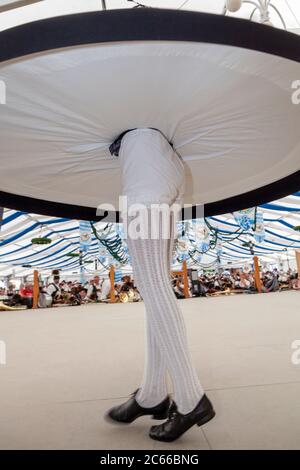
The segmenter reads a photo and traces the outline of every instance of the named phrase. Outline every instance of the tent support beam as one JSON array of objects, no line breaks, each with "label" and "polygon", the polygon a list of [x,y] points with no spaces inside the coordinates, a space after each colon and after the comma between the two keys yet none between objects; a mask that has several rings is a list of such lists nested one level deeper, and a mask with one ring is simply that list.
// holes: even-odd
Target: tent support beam
[{"label": "tent support beam", "polygon": [[111,285],[110,292],[110,301],[111,303],[115,303],[116,302],[115,291],[115,271],[114,266],[111,266],[109,274],[110,281]]},{"label": "tent support beam", "polygon": [[255,256],[253,257],[254,265],[254,274],[256,287],[258,291],[258,293],[261,293],[262,291],[262,284],[260,276],[260,270],[258,258],[259,257]]},{"label": "tent support beam", "polygon": [[36,270],[34,270],[33,277],[33,309],[38,308],[39,289],[39,278],[38,271]]}]

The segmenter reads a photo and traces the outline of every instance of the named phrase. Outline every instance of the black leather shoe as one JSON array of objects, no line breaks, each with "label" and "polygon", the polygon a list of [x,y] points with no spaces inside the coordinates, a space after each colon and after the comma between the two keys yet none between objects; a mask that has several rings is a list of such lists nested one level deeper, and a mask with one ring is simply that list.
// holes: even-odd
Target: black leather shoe
[{"label": "black leather shoe", "polygon": [[215,416],[215,412],[209,399],[204,395],[196,407],[189,413],[184,415],[178,412],[176,405],[174,402],[170,408],[167,421],[159,425],[151,427],[149,435],[151,438],[160,441],[170,442],[177,439],[195,424],[200,426],[208,422]]},{"label": "black leather shoe", "polygon": [[130,423],[142,416],[147,415],[152,415],[153,419],[161,420],[168,418],[168,413],[171,403],[169,396],[159,404],[153,407],[149,408],[145,408],[140,406],[137,402],[135,398],[138,391],[137,389],[131,396],[129,400],[122,404],[118,406],[112,408],[106,413],[106,418],[113,421],[121,423]]}]

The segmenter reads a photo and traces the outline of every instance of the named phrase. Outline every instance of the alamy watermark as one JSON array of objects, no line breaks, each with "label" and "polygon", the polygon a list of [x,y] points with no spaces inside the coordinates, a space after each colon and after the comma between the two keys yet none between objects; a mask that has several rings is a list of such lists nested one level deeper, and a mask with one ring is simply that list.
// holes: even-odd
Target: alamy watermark
[{"label": "alamy watermark", "polygon": [[6,84],[4,80],[0,79],[0,105],[5,105],[6,103]]},{"label": "alamy watermark", "polygon": [[293,365],[300,365],[300,341],[299,339],[292,341],[291,348],[294,350],[291,356],[291,361]]},{"label": "alamy watermark", "polygon": [[116,215],[118,212],[120,220],[123,224],[123,230],[124,238],[137,239],[169,239],[172,233],[176,233],[177,224],[181,220],[186,218],[191,219],[201,219],[204,215],[204,205],[198,205],[194,207],[187,205],[182,205],[177,202],[172,204],[164,203],[146,203],[148,204],[134,202],[126,196],[123,195],[119,197],[117,209],[113,204],[107,203],[103,203],[98,206],[96,216],[101,217],[101,221],[117,222]]},{"label": "alamy watermark", "polygon": [[300,80],[294,80],[291,85],[291,88],[294,90],[291,96],[291,100],[293,104],[298,105],[300,104]]},{"label": "alamy watermark", "polygon": [[2,340],[0,340],[0,366],[6,365],[6,361],[7,357],[6,352],[6,343]]}]

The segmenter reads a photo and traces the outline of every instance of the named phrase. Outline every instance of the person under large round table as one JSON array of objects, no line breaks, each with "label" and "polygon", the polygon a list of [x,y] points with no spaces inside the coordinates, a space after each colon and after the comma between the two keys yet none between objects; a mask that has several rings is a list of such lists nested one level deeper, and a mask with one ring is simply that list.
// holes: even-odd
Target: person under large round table
[{"label": "person under large round table", "polygon": [[[188,218],[198,215],[197,208],[203,207],[206,216],[250,207],[291,193],[299,189],[300,109],[293,98],[296,80],[300,78],[300,38],[287,32],[237,19],[199,13],[145,8],[141,9],[98,12],[53,18],[16,27],[0,33],[0,77],[6,88],[5,104],[0,107],[1,205],[18,209],[71,218],[97,220],[97,208],[106,209],[102,216],[111,221],[117,215],[128,227],[127,238],[135,280],[144,300],[146,313],[146,360],[144,376],[127,402],[108,411],[107,417],[121,423],[129,423],[145,414],[165,421],[150,428],[150,437],[162,441],[174,441],[194,425],[202,425],[214,417],[215,411],[204,391],[190,356],[183,317],[170,285],[170,270],[176,219],[173,209],[185,206],[182,216]],[[128,212],[120,212],[118,204],[120,194],[127,199]],[[160,216],[153,222],[153,209],[162,206],[167,217]],[[144,236],[137,236],[135,217],[140,216],[140,232]],[[172,399],[168,392],[167,373],[172,383]]]}]

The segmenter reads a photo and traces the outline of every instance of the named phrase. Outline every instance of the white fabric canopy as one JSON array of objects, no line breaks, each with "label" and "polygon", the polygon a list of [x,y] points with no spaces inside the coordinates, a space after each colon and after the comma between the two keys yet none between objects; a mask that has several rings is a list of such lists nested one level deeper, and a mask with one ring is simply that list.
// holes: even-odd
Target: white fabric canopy
[{"label": "white fabric canopy", "polygon": [[153,127],[161,130],[174,145],[185,161],[187,178],[186,203],[206,203],[230,197],[268,184],[299,170],[300,138],[300,106],[293,105],[291,99],[291,84],[300,74],[300,64],[286,59],[236,47],[195,43],[149,41],[76,47],[27,57],[0,64],[0,73],[7,86],[7,104],[0,107],[0,156],[1,166],[0,185],[2,191],[40,199],[83,206],[97,207],[99,203],[107,202],[116,205],[120,193],[119,162],[109,154],[108,147],[117,135],[128,128]]}]

